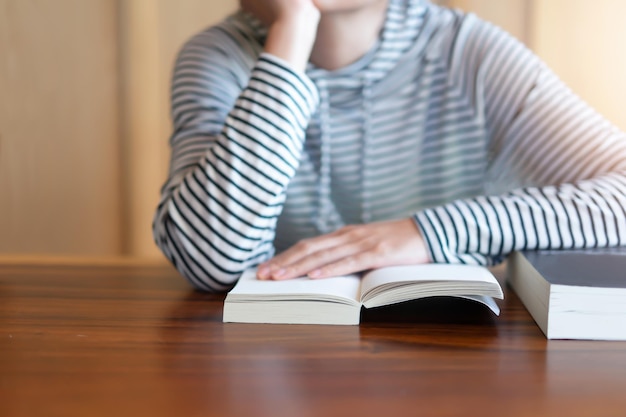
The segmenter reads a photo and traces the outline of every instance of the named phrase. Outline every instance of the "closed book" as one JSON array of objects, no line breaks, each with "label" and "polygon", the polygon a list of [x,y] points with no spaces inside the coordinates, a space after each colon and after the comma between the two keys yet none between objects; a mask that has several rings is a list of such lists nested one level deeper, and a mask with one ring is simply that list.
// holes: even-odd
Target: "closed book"
[{"label": "closed book", "polygon": [[513,252],[509,260],[508,281],[547,338],[556,339],[626,340],[626,248],[609,248],[605,249]]},{"label": "closed book", "polygon": [[500,309],[493,299],[504,297],[500,284],[488,269],[481,266],[429,264],[425,265],[388,267],[372,270],[362,274],[319,279],[299,278],[281,281],[261,281],[256,278],[256,270],[246,270],[235,286],[226,296],[223,315],[223,322],[303,324],[355,325],[360,323],[361,309],[384,306],[427,297],[458,297],[473,300],[485,305],[498,315]]}]

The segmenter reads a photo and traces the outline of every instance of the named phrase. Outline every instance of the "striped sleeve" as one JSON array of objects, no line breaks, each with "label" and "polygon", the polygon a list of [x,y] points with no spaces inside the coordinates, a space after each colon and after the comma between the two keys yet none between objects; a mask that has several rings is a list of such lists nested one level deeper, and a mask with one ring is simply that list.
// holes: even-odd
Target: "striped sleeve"
[{"label": "striped sleeve", "polygon": [[[209,291],[224,291],[230,288],[244,270],[272,256],[276,222],[284,201],[286,187],[297,169],[304,140],[305,128],[312,113],[318,105],[318,94],[312,82],[304,75],[294,72],[279,59],[267,54],[262,54],[248,75],[240,64],[246,56],[229,57],[219,49],[208,48],[196,39],[184,48],[178,58],[174,74],[172,93],[172,111],[174,130],[171,140],[171,161],[169,178],[164,186],[153,224],[155,242],[181,273],[198,289]],[[238,87],[239,81],[249,76],[246,86]]]},{"label": "striped sleeve", "polygon": [[[626,136],[574,94],[534,55],[514,39],[491,25],[483,24],[475,27],[458,40],[458,48],[466,48],[479,57],[473,67],[465,68],[467,79],[474,80],[474,102],[484,103],[483,113],[490,135],[490,170],[485,188],[499,191],[484,196],[456,201],[416,213],[415,218],[425,238],[434,262],[490,264],[514,250],[589,248],[626,245]],[[463,66],[466,62],[456,62],[452,64]]]}]

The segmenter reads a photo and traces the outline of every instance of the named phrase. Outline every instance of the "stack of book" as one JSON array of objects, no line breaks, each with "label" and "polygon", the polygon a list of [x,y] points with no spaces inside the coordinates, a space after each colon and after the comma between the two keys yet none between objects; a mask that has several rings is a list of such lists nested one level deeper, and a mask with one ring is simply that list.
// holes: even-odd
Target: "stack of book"
[{"label": "stack of book", "polygon": [[508,281],[548,339],[626,340],[626,248],[610,248],[606,249],[556,251],[516,252],[509,258],[508,273]]},{"label": "stack of book", "polygon": [[[503,298],[502,288],[489,269],[477,266],[431,264],[427,265],[390,267],[370,271],[361,275],[353,275],[316,280],[304,278],[282,281],[258,281],[254,269],[246,271],[225,299],[223,322],[355,325],[359,324],[362,308],[379,307],[429,297],[459,297],[482,303],[498,315],[500,310],[493,298]],[[609,249],[518,252],[512,254],[508,263],[507,281],[523,303],[548,339],[626,340],[626,248]]]}]

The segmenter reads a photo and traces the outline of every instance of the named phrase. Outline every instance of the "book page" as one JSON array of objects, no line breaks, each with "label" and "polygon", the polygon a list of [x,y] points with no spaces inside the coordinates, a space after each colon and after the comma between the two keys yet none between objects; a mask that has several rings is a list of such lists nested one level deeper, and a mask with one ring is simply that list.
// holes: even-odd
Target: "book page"
[{"label": "book page", "polygon": [[353,275],[322,279],[310,279],[305,277],[281,281],[265,280],[257,280],[256,275],[256,269],[250,269],[245,271],[236,285],[228,294],[231,299],[244,300],[307,300],[336,301],[356,305],[360,304],[359,299],[361,280],[359,276]]},{"label": "book page", "polygon": [[361,291],[361,302],[369,293],[378,288],[384,286],[398,286],[404,283],[417,283],[421,281],[428,283],[446,282],[449,283],[457,283],[460,291],[459,294],[463,294],[463,288],[473,283],[490,283],[499,286],[498,282],[488,269],[484,267],[478,266],[451,264],[425,264],[417,265],[388,267],[370,271],[363,277]]}]

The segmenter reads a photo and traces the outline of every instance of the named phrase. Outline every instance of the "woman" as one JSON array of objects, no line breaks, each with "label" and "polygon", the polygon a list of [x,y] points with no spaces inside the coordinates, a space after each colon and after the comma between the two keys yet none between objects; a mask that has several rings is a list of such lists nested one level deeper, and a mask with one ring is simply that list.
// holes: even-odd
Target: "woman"
[{"label": "woman", "polygon": [[174,127],[171,166],[154,222],[155,240],[164,253],[196,288],[212,291],[228,291],[244,269],[258,265],[259,279],[286,279],[304,275],[319,278],[385,266],[431,262],[492,264],[513,250],[554,248],[558,249],[624,245],[626,240],[626,136],[570,92],[538,58],[507,34],[476,17],[439,7],[423,0],[241,0],[241,11],[188,41],[176,61],[172,95]]}]

